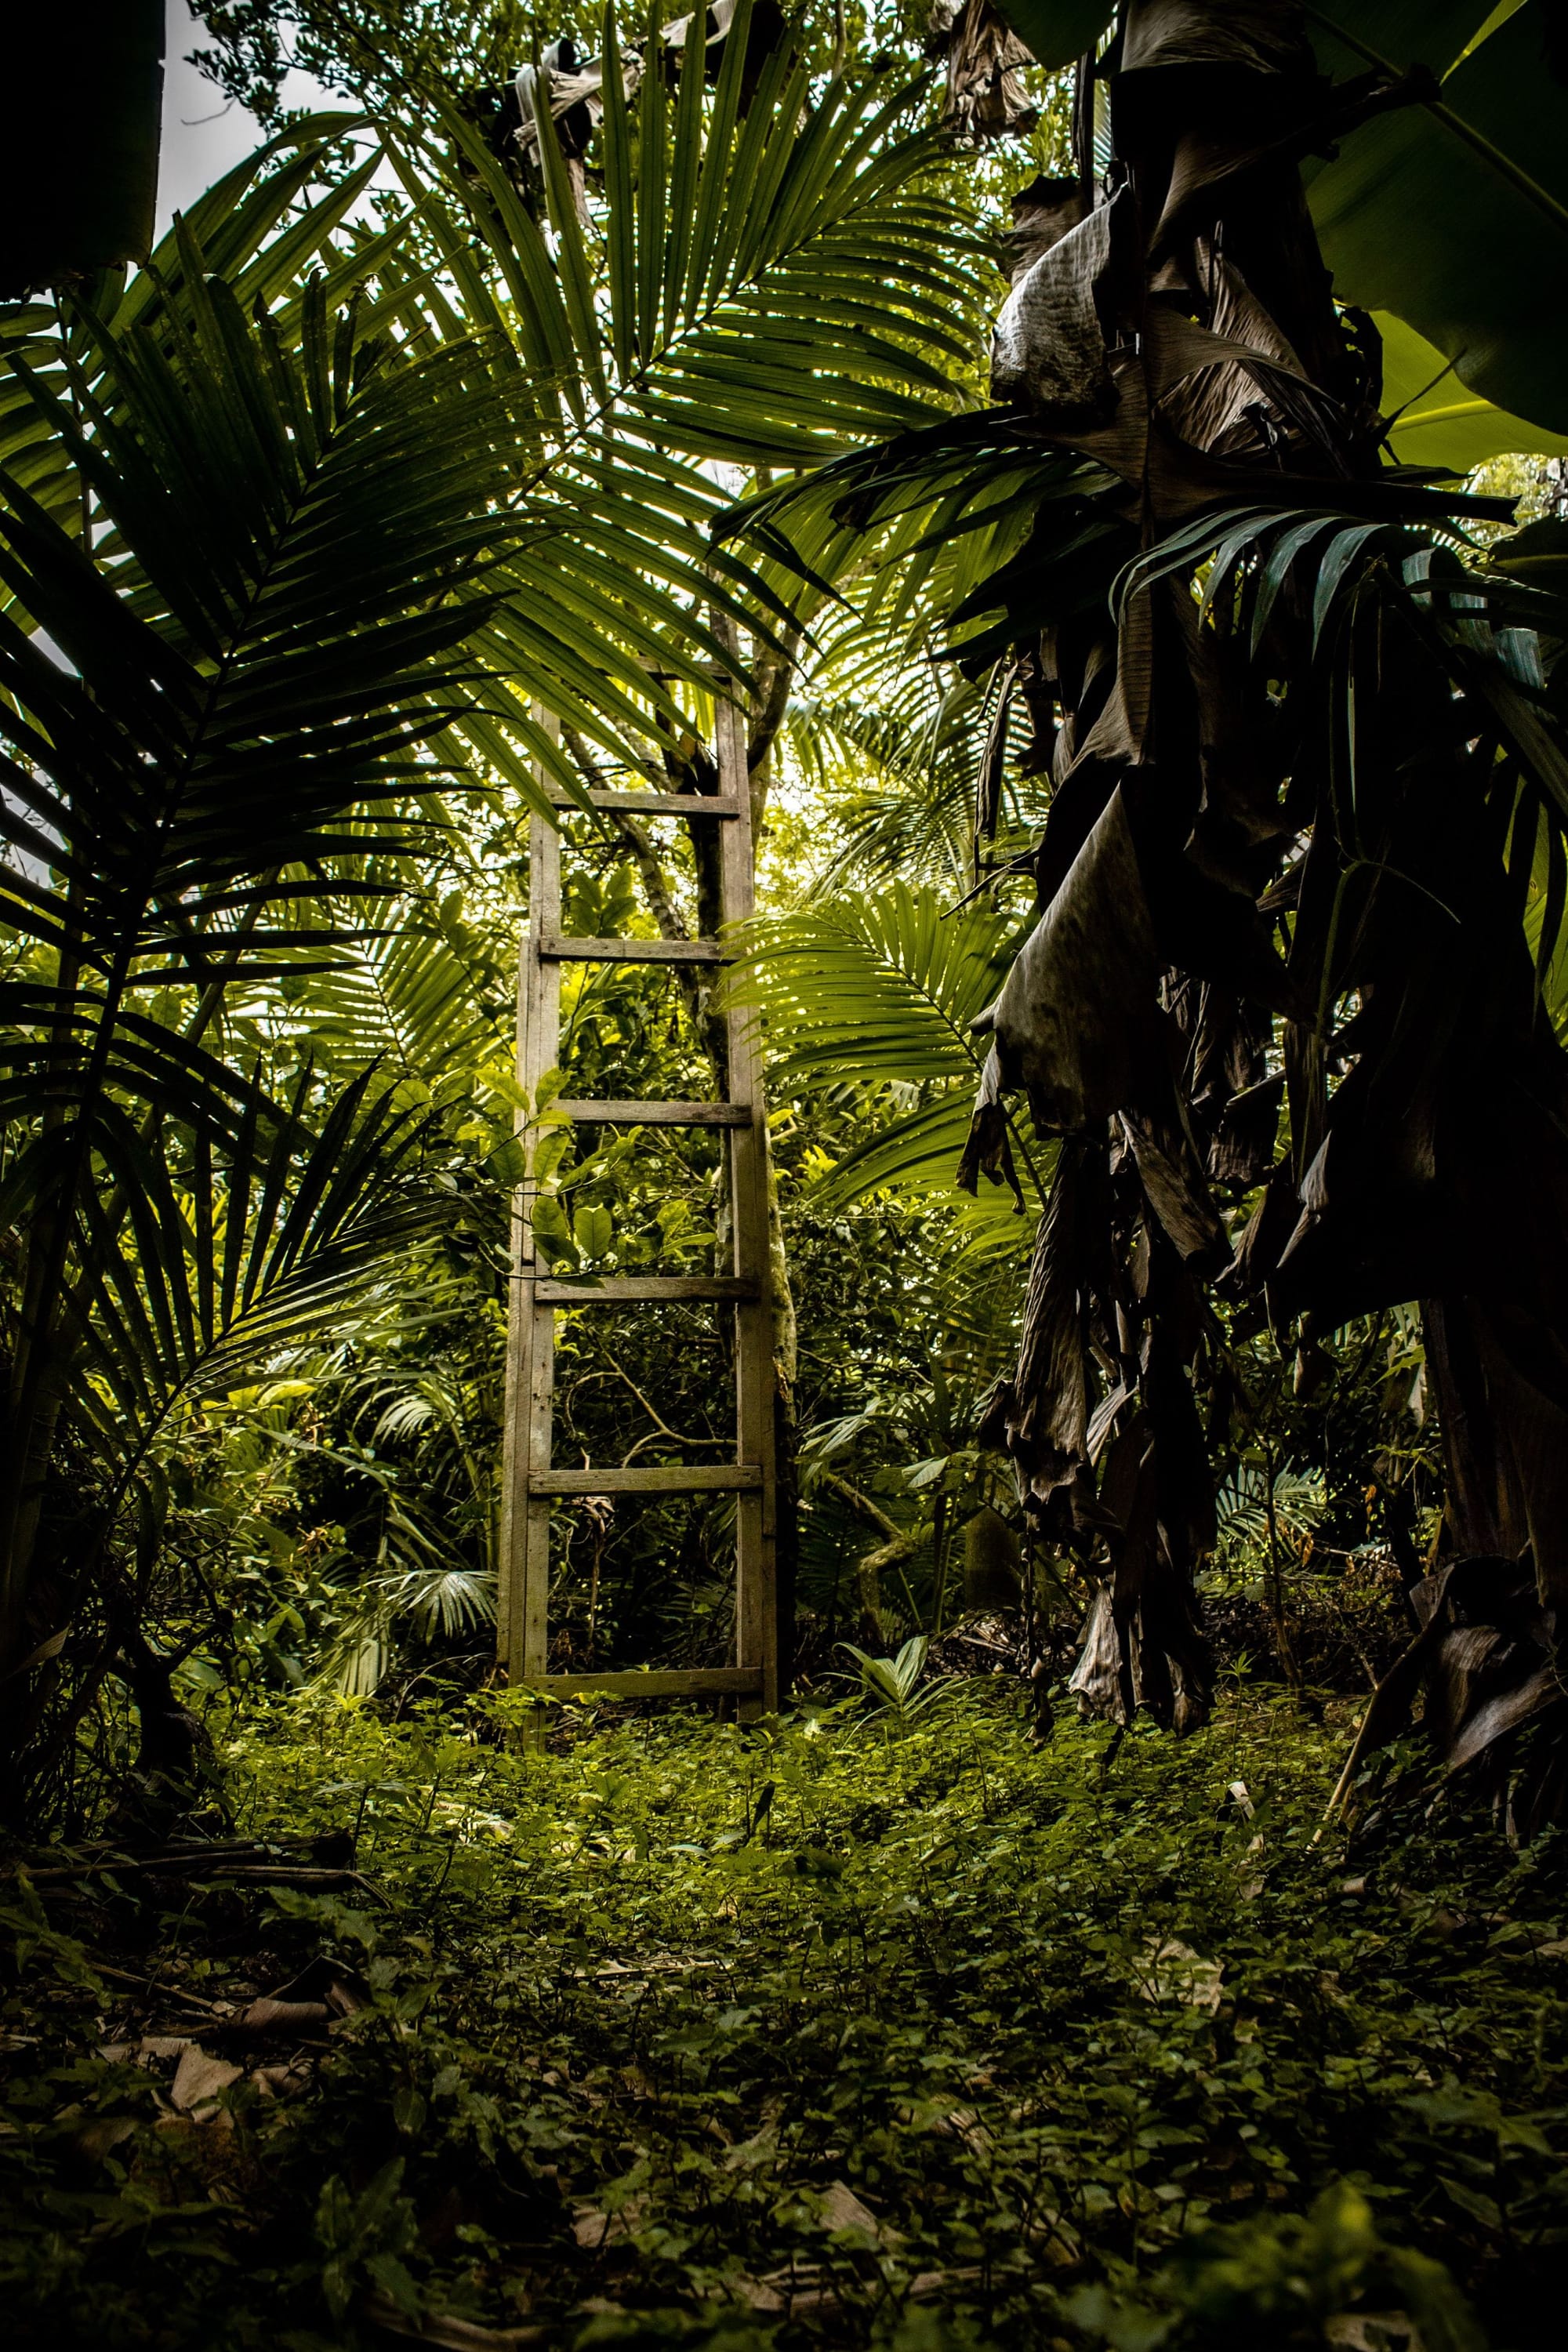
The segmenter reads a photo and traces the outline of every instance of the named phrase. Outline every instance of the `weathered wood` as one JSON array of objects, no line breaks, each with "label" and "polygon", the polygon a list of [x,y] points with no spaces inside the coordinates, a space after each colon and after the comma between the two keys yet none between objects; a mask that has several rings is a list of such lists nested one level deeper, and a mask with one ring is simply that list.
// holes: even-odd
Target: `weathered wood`
[{"label": "weathered wood", "polygon": [[727,951],[716,939],[682,940],[573,937],[549,933],[541,938],[538,955],[545,961],[591,961],[709,965],[727,961]]},{"label": "weathered wood", "polygon": [[763,1677],[757,1669],[729,1667],[713,1669],[606,1671],[570,1675],[529,1675],[521,1678],[525,1688],[551,1696],[601,1695],[637,1698],[664,1698],[686,1696],[761,1696]]},{"label": "weathered wood", "polygon": [[696,1301],[739,1303],[751,1301],[756,1297],[756,1277],[662,1276],[536,1277],[532,1291],[540,1306],[584,1305],[642,1302]]},{"label": "weathered wood", "polygon": [[[740,814],[738,802],[727,797],[691,793],[625,791],[594,788],[585,794],[593,809],[643,815],[731,819]],[[553,805],[566,812],[582,811],[581,800],[561,789],[552,787],[549,795]]]},{"label": "weathered wood", "polygon": [[[554,1311],[536,1299],[538,1265],[531,1215],[535,1186],[530,1149],[522,1185],[514,1197],[511,1235],[515,1280],[508,1338],[501,1506],[498,1547],[498,1631],[500,1654],[512,1675],[542,1670],[548,1663],[549,1500],[531,1492],[531,1473],[549,1467],[552,1448]],[[531,1106],[543,1076],[555,1067],[559,1048],[560,974],[542,956],[543,940],[560,923],[560,833],[538,812],[530,820],[529,925],[520,952],[515,1074]],[[535,717],[557,740],[559,723],[536,709]],[[529,1134],[526,1114],[520,1110],[516,1124],[521,1137]]]},{"label": "weathered wood", "polygon": [[703,1102],[700,1101],[589,1099],[558,1097],[551,1108],[573,1121],[620,1126],[674,1126],[732,1128],[750,1126],[755,1115],[752,1106],[740,1102]]},{"label": "weathered wood", "polygon": [[763,1475],[761,1465],[752,1464],[633,1465],[614,1467],[554,1469],[532,1474],[531,1484],[535,1494],[566,1496],[577,1495],[743,1491],[760,1491]]},{"label": "weathered wood", "polygon": [[[708,1128],[725,1135],[733,1239],[732,1273],[710,1276],[559,1276],[536,1257],[531,1219],[538,1128],[518,1120],[532,1147],[514,1215],[514,1276],[510,1330],[498,1631],[500,1654],[511,1683],[551,1696],[595,1693],[647,1699],[730,1695],[749,1717],[777,1706],[773,1437],[766,1117],[755,1015],[727,1008],[728,1100],[719,1104],[555,1097],[553,1118],[616,1126]],[[549,1528],[553,1503],[570,1495],[729,1493],[735,1496],[737,1597],[735,1663],[722,1669],[549,1675]],[[559,1308],[679,1301],[715,1303],[735,1310],[736,1458],[729,1464],[560,1470],[552,1467],[554,1318]],[[732,959],[721,940],[573,938],[561,934],[560,830],[541,814],[531,822],[530,917],[519,973],[518,1078],[531,1106],[560,1053],[561,966],[566,962],[717,967]],[[721,693],[715,698],[720,794],[594,790],[592,806],[644,815],[725,820],[719,839],[721,918],[725,926],[752,912],[752,808],[742,723],[737,707]],[[558,810],[582,804],[551,786],[548,797]],[[730,646],[729,624],[716,617],[715,630]],[[524,1737],[539,1738],[541,1717]]]},{"label": "weathered wood", "polygon": [[[756,1697],[742,1703],[742,1715],[775,1712],[778,1704],[774,1433],[773,1331],[769,1298],[768,1139],[764,1116],[749,1128],[731,1131],[729,1147],[734,1274],[751,1286],[751,1297],[737,1309],[735,1360],[737,1456],[763,1465],[763,1486],[737,1499],[736,1664],[760,1675]],[[722,906],[725,924],[744,920],[753,913],[753,849],[746,731],[741,710],[732,699],[715,698],[716,757],[721,794],[735,799],[741,814],[721,835]],[[729,1091],[733,1097],[763,1105],[763,1070],[758,1015],[753,1008],[731,1004],[726,1012]],[[710,625],[726,651],[734,651],[733,624],[715,611]]]}]

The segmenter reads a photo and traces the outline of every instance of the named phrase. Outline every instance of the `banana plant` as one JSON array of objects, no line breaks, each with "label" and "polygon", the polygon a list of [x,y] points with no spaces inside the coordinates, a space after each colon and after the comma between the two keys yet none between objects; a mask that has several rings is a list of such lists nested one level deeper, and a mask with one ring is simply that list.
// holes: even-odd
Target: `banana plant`
[{"label": "banana plant", "polygon": [[[1471,466],[1484,454],[1492,402],[1558,434],[1568,433],[1563,320],[1534,296],[1568,261],[1568,180],[1559,131],[1568,58],[1558,13],[1536,0],[1489,8],[1486,0],[1436,0],[1414,9],[1400,0],[1325,0],[1286,26],[1278,9],[1249,7],[1226,42],[1226,64],[1265,73],[1300,65],[1337,83],[1339,143],[1307,144],[1306,190],[1317,238],[1342,299],[1405,321],[1452,366],[1451,402],[1474,394],[1468,423],[1483,439],[1455,461]],[[1090,55],[1119,19],[1118,67],[1142,72],[1205,62],[1204,34],[1192,38],[1183,8],[1141,0],[999,0],[1001,13],[1041,64],[1062,68]],[[1257,126],[1237,117],[1235,128],[1247,137]]]},{"label": "banana plant", "polygon": [[[1092,1574],[1096,1594],[1074,1689],[1121,1723],[1141,1705],[1180,1731],[1204,1719],[1210,1679],[1191,1578],[1215,1544],[1214,1481],[1199,1396],[1226,1400],[1226,1338],[1206,1287],[1279,1327],[1298,1318],[1303,1388],[1321,1370],[1319,1340],[1364,1313],[1419,1299],[1446,1452],[1447,1541],[1468,1572],[1435,1574],[1411,1687],[1431,1659],[1447,1755],[1465,1761],[1549,1708],[1567,1723],[1552,1661],[1568,1575],[1568,1396],[1559,1370],[1568,1332],[1568,1062],[1552,1019],[1568,901],[1561,526],[1482,551],[1479,527],[1508,523],[1512,508],[1398,462],[1373,306],[1425,336],[1478,399],[1506,400],[1543,431],[1563,425],[1560,316],[1519,293],[1549,278],[1563,238],[1562,144],[1547,134],[1563,61],[1548,10],[1335,0],[1322,8],[1004,0],[1041,62],[1080,58],[1075,174],[1019,197],[1014,286],[994,323],[991,409],[894,440],[755,501],[736,530],[797,534],[805,561],[858,530],[887,604],[941,597],[949,653],[969,675],[1006,660],[1027,683],[1037,763],[1054,784],[1032,863],[1040,914],[985,1020],[993,1041],[960,1181],[999,1165],[1014,1137],[1006,1097],[1024,1092],[1037,1133],[1061,1138],[1026,1299],[1019,1360],[985,1431],[1012,1454],[1028,1512]],[[1561,1748],[1543,1738],[1526,1808],[1561,1804]],[[943,532],[984,553],[987,573],[957,594]],[[1471,1681],[1483,1638],[1500,1680]]]}]

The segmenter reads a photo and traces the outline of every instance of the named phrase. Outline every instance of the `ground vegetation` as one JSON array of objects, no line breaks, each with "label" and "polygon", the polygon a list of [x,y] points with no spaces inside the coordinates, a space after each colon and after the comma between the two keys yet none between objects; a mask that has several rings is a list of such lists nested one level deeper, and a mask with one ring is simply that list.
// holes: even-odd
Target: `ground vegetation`
[{"label": "ground vegetation", "polygon": [[393,1719],[364,1702],[281,1697],[208,1714],[226,1811],[206,1852],[53,1853],[6,1891],[21,1965],[7,1985],[6,2305],[25,2342],[564,2345],[1207,2347],[1233,2344],[1533,2345],[1551,2328],[1562,2246],[1564,1892],[1554,1840],[1504,1863],[1461,1802],[1412,1798],[1400,1756],[1351,1843],[1319,1830],[1349,1710],[1331,1695],[1321,1726],[1251,1677],[1231,1680],[1212,1725],[1178,1750],[1155,1731],[1068,1724],[1042,1747],[1015,1681],[959,1675],[919,1684],[927,1704],[900,1707],[852,1679],[761,1737],[695,1718],[617,1726],[577,1713],[541,1753],[497,1743],[509,1702],[416,1693]]}]

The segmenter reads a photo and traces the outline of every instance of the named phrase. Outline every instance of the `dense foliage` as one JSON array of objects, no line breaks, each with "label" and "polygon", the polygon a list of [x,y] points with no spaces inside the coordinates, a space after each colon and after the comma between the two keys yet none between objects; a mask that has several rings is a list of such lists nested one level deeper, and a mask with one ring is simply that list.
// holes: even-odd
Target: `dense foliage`
[{"label": "dense foliage", "polygon": [[[847,1698],[758,1736],[694,1719],[595,1729],[587,1716],[541,1753],[495,1745],[504,1699],[447,1712],[432,1697],[391,1724],[360,1704],[291,1701],[210,1717],[237,1835],[274,1841],[274,1872],[305,1854],[286,1845],[357,1825],[361,1879],[331,1895],[225,1880],[219,1864],[40,1874],[6,1898],[22,1954],[1,2159],[12,2218],[5,2297],[25,2340],[319,2346],[358,2340],[368,2312],[445,2314],[533,2333],[426,2340],[641,2344],[1157,2347],[1314,2343],[1337,2312],[1339,2344],[1399,2344],[1409,2314],[1429,2352],[1465,2352],[1480,2341],[1456,2280],[1500,2346],[1547,2336],[1564,2241],[1562,2153],[1568,1894],[1553,1839],[1504,1867],[1458,1806],[1423,1818],[1394,1791],[1349,1850],[1317,1828],[1342,1739],[1243,1682],[1190,1744],[1077,1726],[1034,1744],[1006,1683],[940,1683],[912,1717]],[[335,1983],[347,2015],[251,2007],[276,1987],[297,2004]]]},{"label": "dense foliage", "polygon": [[[592,203],[536,81],[522,154],[435,89],[428,117],[328,118],[285,129],[191,210],[142,271],[108,273],[6,313],[4,795],[7,1423],[0,1507],[5,1801],[13,1815],[74,1817],[76,1776],[130,1696],[153,1770],[190,1764],[170,1673],[193,1651],[231,1650],[258,1605],[264,1646],[322,1633],[317,1589],[349,1585],[330,1670],[374,1682],[394,1615],[414,1636],[469,1633],[494,1606],[499,1306],[522,1119],[555,1255],[570,1263],[692,1262],[714,1244],[701,1167],[635,1167],[521,1099],[510,1069],[510,999],[528,810],[612,774],[690,767],[712,725],[712,660],[742,688],[712,616],[748,625],[760,792],[805,622],[768,572],[712,548],[722,464],[795,469],[950,408],[976,331],[986,264],[919,87],[865,59],[826,86],[776,40],[754,79],[743,8],[709,93],[697,35],[611,89]],[[616,973],[590,977],[568,1023],[584,1072],[635,1095],[704,1067],[702,1005]],[[583,823],[565,919],[582,929],[695,920],[703,887],[689,850]],[[646,1398],[667,1337],[645,1328],[623,1392]],[[634,1598],[619,1613],[630,1643],[659,1633]]]}]

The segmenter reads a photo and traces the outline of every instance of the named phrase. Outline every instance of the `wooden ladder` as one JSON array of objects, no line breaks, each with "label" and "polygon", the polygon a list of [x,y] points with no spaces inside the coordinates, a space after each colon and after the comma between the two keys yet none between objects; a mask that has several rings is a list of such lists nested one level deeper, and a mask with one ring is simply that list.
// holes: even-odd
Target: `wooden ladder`
[{"label": "wooden ladder", "polygon": [[[717,1102],[555,1099],[554,1110],[580,1123],[718,1129],[725,1137],[733,1242],[732,1272],[723,1276],[554,1276],[535,1252],[531,1150],[513,1213],[498,1601],[498,1654],[510,1683],[549,1696],[596,1693],[641,1697],[734,1696],[742,1719],[774,1711],[778,1703],[773,1362],[765,1112],[760,1050],[753,1016],[727,1010],[728,1097]],[[736,1632],[731,1663],[722,1668],[549,1673],[549,1609],[551,1506],[563,1496],[732,1493],[736,1515]],[[663,1301],[709,1301],[734,1311],[735,1459],[707,1465],[556,1468],[552,1462],[555,1314],[561,1307]],[[569,961],[715,966],[727,960],[721,941],[564,937],[561,931],[561,834],[538,814],[531,820],[529,917],[519,968],[517,1076],[532,1110],[541,1079],[556,1066],[559,1050],[561,966]],[[752,912],[752,839],[743,722],[733,702],[715,695],[718,793],[595,790],[588,797],[598,809],[715,821],[720,826],[721,922],[736,922]],[[565,792],[552,792],[556,807],[577,806]]]}]

